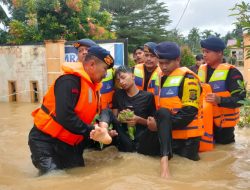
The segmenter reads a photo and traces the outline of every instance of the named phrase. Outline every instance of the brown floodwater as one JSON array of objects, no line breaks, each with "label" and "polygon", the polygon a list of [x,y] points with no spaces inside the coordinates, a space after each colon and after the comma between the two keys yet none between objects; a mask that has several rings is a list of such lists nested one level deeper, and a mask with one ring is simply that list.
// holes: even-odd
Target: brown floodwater
[{"label": "brown floodwater", "polygon": [[0,103],[0,190],[62,190],[77,189],[106,190],[126,190],[130,189],[157,190],[165,189],[182,190],[223,190],[250,189],[250,129],[236,129],[236,143],[222,146],[216,146],[214,151],[200,154],[202,160],[195,162],[176,156],[170,161],[170,166],[171,178],[167,180],[159,178],[159,158],[155,158],[134,153],[119,153],[114,147],[110,147],[101,151],[89,151],[84,153],[86,163],[86,167],[67,170],[53,173],[41,177],[37,177],[37,171],[31,162],[27,136],[33,124],[32,118],[30,112],[40,104],[20,103]]}]

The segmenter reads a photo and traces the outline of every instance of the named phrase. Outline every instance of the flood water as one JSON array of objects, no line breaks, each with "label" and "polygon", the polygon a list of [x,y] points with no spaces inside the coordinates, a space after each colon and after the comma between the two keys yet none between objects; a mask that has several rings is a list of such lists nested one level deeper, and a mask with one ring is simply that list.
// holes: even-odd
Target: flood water
[{"label": "flood water", "polygon": [[223,190],[250,189],[250,129],[236,129],[236,144],[216,146],[215,151],[200,154],[202,160],[195,162],[176,156],[170,161],[170,166],[171,178],[167,180],[159,178],[159,158],[154,158],[133,153],[119,153],[114,147],[110,147],[102,151],[89,151],[84,154],[86,167],[73,169],[50,174],[42,177],[37,177],[37,170],[32,164],[27,139],[28,134],[33,124],[32,118],[30,112],[40,104],[20,103],[0,103],[0,190],[71,190],[75,189],[106,190],[126,190],[131,189],[156,190],[160,189],[187,190]]}]

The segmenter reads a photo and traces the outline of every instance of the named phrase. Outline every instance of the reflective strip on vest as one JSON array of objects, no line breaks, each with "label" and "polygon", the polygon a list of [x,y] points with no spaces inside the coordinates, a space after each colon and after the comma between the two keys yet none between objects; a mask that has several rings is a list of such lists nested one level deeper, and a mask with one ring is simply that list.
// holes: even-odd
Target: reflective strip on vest
[{"label": "reflective strip on vest", "polygon": [[135,83],[137,86],[142,88],[144,84],[144,78],[143,80],[144,72],[144,68],[140,66],[140,69],[139,66],[135,66],[134,71],[135,79]]},{"label": "reflective strip on vest", "polygon": [[[144,90],[144,78],[145,80],[144,66],[143,64],[139,64],[135,66],[134,70],[135,80],[134,78],[135,82],[135,83],[139,90]],[[154,95],[155,91],[156,81],[158,78],[158,77],[160,70],[158,66],[153,72],[150,77],[149,81],[148,82],[147,91],[153,93]]]},{"label": "reflective strip on vest", "polygon": [[[171,110],[172,114],[176,114],[182,107],[182,103],[179,97],[178,98],[179,89],[180,85],[183,80],[186,73],[188,73],[192,74],[194,73],[186,68],[178,68],[170,74],[164,83],[160,91],[160,97],[159,101],[160,103],[160,107],[162,107],[167,108]],[[201,110],[199,109],[197,115],[193,121],[187,126],[183,128],[176,128],[172,130],[172,133],[173,139],[185,139],[193,137],[198,137],[203,135],[204,131],[202,127],[202,119]],[[199,80],[196,74],[193,75]],[[157,85],[158,87],[159,83],[157,80]]]},{"label": "reflective strip on vest", "polygon": [[[34,122],[36,127],[43,132],[50,135],[50,136],[58,139],[61,141],[73,146],[79,143],[83,140],[83,135],[79,135],[72,133],[63,127],[63,126],[56,122],[55,103],[55,98],[54,91],[55,81],[52,86],[51,86],[46,94],[43,99],[43,103],[41,108],[39,108],[32,112],[32,116],[34,117]],[[88,75],[83,68],[82,63],[76,62],[77,63],[63,65],[63,71],[67,74],[73,74],[80,77],[81,81],[81,85],[80,89],[81,89],[78,101],[74,109],[75,114],[86,124],[90,124],[94,118],[96,114],[97,109],[98,105],[98,97],[97,93],[100,89],[100,84],[92,83]]]},{"label": "reflective strip on vest", "polygon": [[[230,97],[231,95],[229,91],[227,91],[226,85],[226,81],[230,68],[234,68],[234,66],[227,64],[219,64],[212,75],[208,83],[211,87],[213,92],[222,97]],[[223,127],[221,128],[233,127],[238,124],[239,118],[239,108],[230,108],[220,107],[216,105],[213,105],[213,117],[214,123],[216,127]],[[198,74],[201,78],[201,80],[205,82],[206,81],[207,65],[208,64],[203,64],[205,65],[201,65],[199,69]]]},{"label": "reflective strip on vest", "polygon": [[113,75],[113,71],[112,69],[108,69],[106,77],[102,80],[102,87],[100,91],[101,94],[103,94],[111,92],[114,88]]},{"label": "reflective strip on vest", "polygon": [[106,77],[102,80],[102,87],[100,91],[101,95],[101,100],[100,98],[101,104],[101,109],[111,108],[112,106],[112,99],[114,92],[114,82],[113,69],[108,69]]}]

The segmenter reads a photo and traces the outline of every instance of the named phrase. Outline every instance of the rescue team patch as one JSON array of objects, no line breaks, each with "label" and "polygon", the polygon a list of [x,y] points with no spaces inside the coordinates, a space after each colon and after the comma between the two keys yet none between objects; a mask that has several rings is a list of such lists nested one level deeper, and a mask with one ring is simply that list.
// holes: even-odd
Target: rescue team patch
[{"label": "rescue team patch", "polygon": [[197,100],[197,91],[193,89],[190,89],[189,92],[189,99],[192,100]]},{"label": "rescue team patch", "polygon": [[183,87],[183,91],[182,100],[183,106],[192,106],[197,108],[197,110],[199,106],[200,92],[200,87],[197,79],[195,78],[189,79],[191,78],[185,78]]}]

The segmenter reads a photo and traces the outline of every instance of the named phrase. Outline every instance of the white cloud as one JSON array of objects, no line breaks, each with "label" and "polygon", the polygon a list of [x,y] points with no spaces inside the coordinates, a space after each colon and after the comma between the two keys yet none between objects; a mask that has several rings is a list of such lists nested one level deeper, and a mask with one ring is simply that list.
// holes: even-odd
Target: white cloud
[{"label": "white cloud", "polygon": [[[194,27],[198,28],[200,31],[204,31],[205,29],[212,30],[215,32],[219,33],[224,36],[228,31],[232,31],[235,27],[233,24],[236,20],[235,18],[229,15],[234,13],[228,9],[235,7],[233,6],[240,0],[190,0],[189,4],[184,15],[177,28],[179,31],[185,35],[187,35],[190,30]],[[170,18],[172,22],[167,29],[171,29],[175,28],[179,20],[188,0],[160,0],[167,5],[169,10]]]}]

